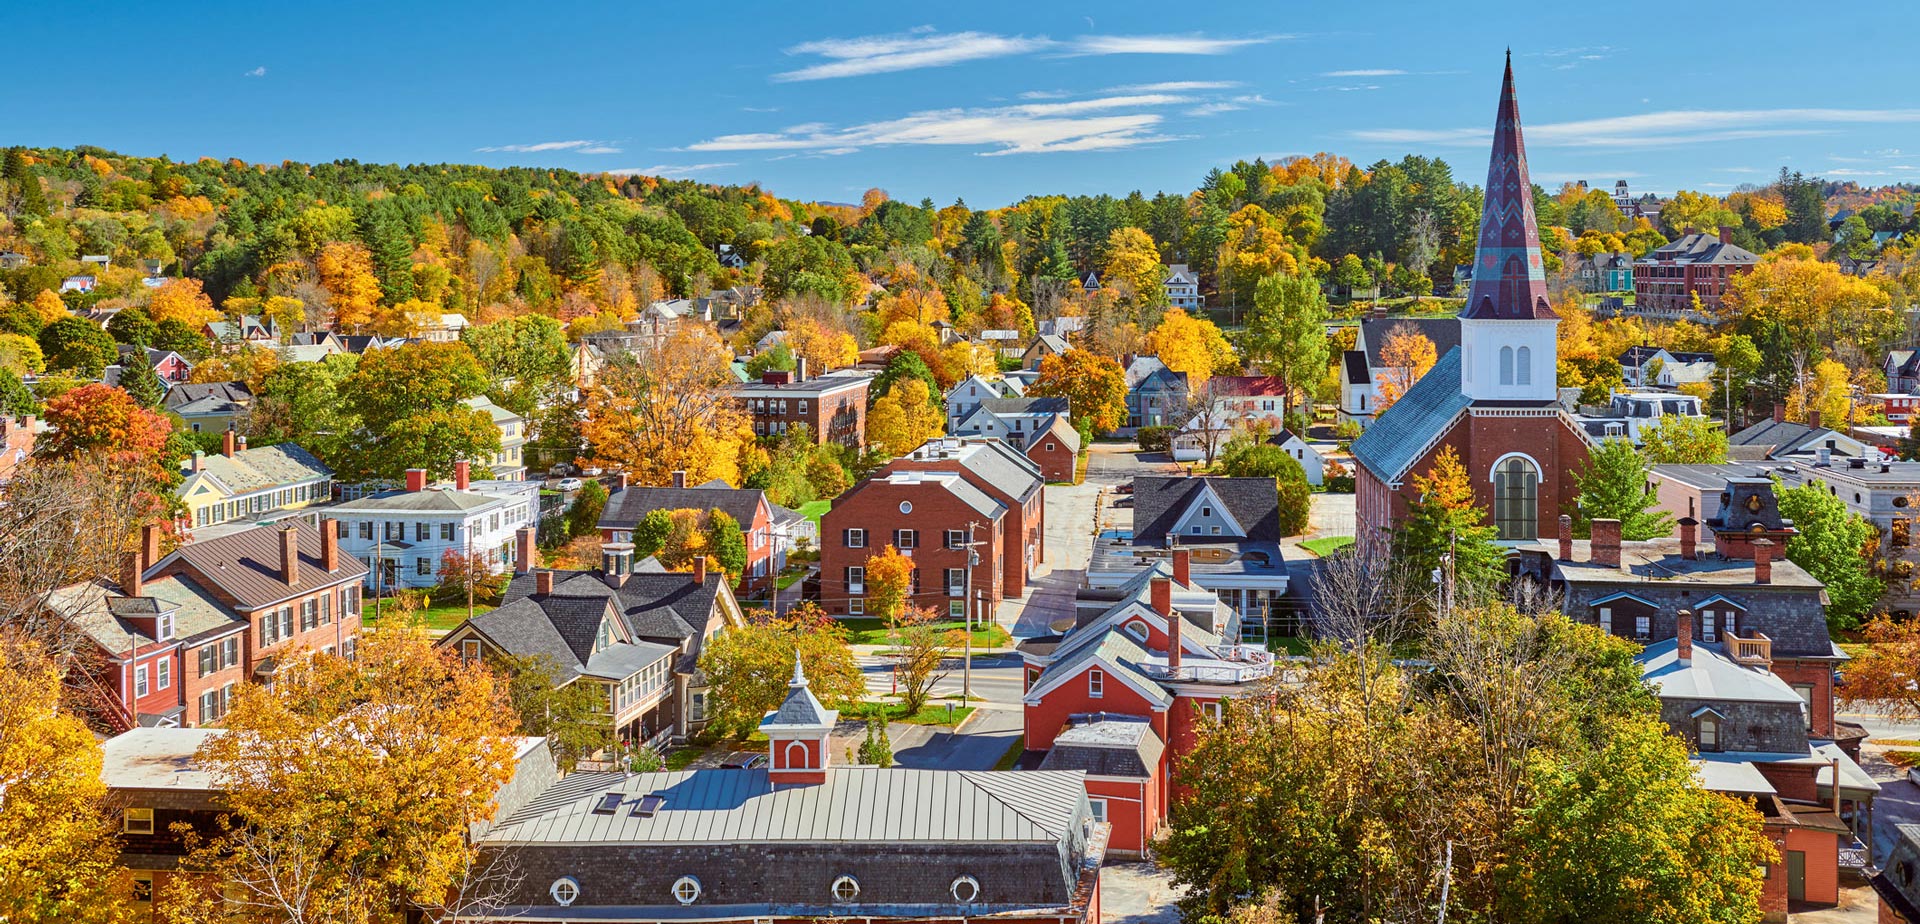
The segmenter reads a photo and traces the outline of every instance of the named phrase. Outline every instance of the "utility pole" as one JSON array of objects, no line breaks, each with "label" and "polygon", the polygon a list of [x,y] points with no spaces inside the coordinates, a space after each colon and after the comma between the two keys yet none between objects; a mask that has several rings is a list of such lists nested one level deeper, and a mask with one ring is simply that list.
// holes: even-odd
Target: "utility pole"
[{"label": "utility pole", "polygon": [[965,615],[963,653],[963,688],[962,705],[971,705],[971,641],[975,621],[972,579],[972,572],[981,560],[975,547],[974,533],[978,526],[977,521],[968,521],[968,539],[966,545],[967,563],[963,573],[963,611]]},{"label": "utility pole", "polygon": [[375,599],[375,622],[379,623],[381,604],[381,593],[384,582],[384,523],[381,523],[381,529],[376,535],[376,554],[373,562]]}]

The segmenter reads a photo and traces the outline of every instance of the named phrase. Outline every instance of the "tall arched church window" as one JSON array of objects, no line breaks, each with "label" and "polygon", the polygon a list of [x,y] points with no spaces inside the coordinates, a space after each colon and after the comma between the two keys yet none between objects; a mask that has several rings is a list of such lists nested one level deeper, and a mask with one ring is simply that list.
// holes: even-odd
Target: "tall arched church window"
[{"label": "tall arched church window", "polygon": [[1499,354],[1499,385],[1514,385],[1514,352],[1511,347],[1503,346]]},{"label": "tall arched church window", "polygon": [[1499,463],[1494,473],[1494,522],[1499,540],[1531,540],[1537,538],[1538,523],[1537,500],[1539,472],[1529,460],[1516,456]]},{"label": "tall arched church window", "polygon": [[1517,349],[1516,366],[1516,383],[1523,386],[1531,384],[1531,352],[1529,346],[1522,346]]}]

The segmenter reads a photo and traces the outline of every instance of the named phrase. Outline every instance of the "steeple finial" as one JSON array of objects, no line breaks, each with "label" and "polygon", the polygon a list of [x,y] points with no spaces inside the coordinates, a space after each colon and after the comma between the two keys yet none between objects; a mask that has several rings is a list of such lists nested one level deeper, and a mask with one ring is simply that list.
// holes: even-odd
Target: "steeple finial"
[{"label": "steeple finial", "polygon": [[808,681],[804,674],[803,666],[803,662],[798,653],[796,651],[794,673],[789,685],[792,689],[804,688],[808,686]]}]

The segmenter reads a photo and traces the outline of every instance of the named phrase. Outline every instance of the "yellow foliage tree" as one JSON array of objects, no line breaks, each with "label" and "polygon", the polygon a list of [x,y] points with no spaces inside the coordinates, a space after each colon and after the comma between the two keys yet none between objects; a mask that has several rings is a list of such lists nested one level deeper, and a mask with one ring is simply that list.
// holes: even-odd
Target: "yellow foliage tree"
[{"label": "yellow foliage tree", "polygon": [[437,323],[442,313],[441,306],[418,299],[409,299],[378,313],[374,325],[375,331],[384,337],[415,337]]},{"label": "yellow foliage tree", "polygon": [[1813,259],[1811,251],[1803,246],[1785,246],[1767,255],[1749,272],[1731,277],[1724,303],[1728,315],[1778,323],[1789,334],[1790,356],[1797,378],[1802,378],[1819,357],[1842,346],[1858,356],[1880,356],[1879,346],[1898,334],[1900,323],[1888,293],[1867,280],[1842,273],[1835,264]]},{"label": "yellow foliage tree", "polygon": [[382,297],[377,278],[374,274],[369,251],[361,244],[337,241],[326,244],[315,257],[315,264],[322,285],[330,294],[336,329],[357,333],[373,322]]},{"label": "yellow foliage tree", "polygon": [[962,340],[950,344],[943,349],[941,355],[949,375],[956,381],[975,375],[991,378],[999,376],[999,365],[993,348],[977,342]]},{"label": "yellow foliage tree", "polygon": [[1849,420],[1849,410],[1853,411],[1855,417],[1863,416],[1864,408],[1857,407],[1853,401],[1850,374],[1845,365],[1833,359],[1823,359],[1814,366],[1808,379],[1790,389],[1786,408],[1789,419],[1796,422],[1810,422],[1812,412],[1819,412],[1821,426],[1839,429],[1843,432],[1856,421]]},{"label": "yellow foliage tree", "polygon": [[869,442],[883,445],[895,456],[905,455],[929,439],[941,435],[944,429],[944,414],[930,401],[930,392],[924,380],[917,378],[902,378],[896,382],[888,394],[876,400],[868,413],[867,434]]},{"label": "yellow foliage tree", "polygon": [[867,612],[889,622],[900,616],[910,602],[914,560],[889,544],[879,552],[869,557],[866,562],[864,576],[867,600]]},{"label": "yellow foliage tree", "polygon": [[58,662],[41,642],[13,629],[0,630],[0,920],[30,924],[62,922],[102,922],[118,920],[123,896],[115,886],[116,828],[107,814],[99,745],[83,720],[61,708],[62,679]]},{"label": "yellow foliage tree", "polygon": [[1299,261],[1279,219],[1256,204],[1243,207],[1229,217],[1227,237],[1221,259],[1221,265],[1234,292],[1244,301],[1251,301],[1254,288],[1260,279],[1277,273],[1290,276],[1299,274]]},{"label": "yellow foliage tree", "polygon": [[883,329],[899,322],[905,322],[930,325],[937,321],[951,321],[951,312],[944,293],[937,287],[915,275],[897,282],[880,300],[877,307]]},{"label": "yellow foliage tree", "polygon": [[67,316],[69,312],[63,300],[53,290],[42,290],[28,303],[43,325],[51,324]]},{"label": "yellow foliage tree", "polygon": [[1117,229],[1110,234],[1107,242],[1108,250],[1103,277],[1105,287],[1119,289],[1134,307],[1150,307],[1167,304],[1164,283],[1166,271],[1157,248],[1150,236],[1142,229],[1130,226]]},{"label": "yellow foliage tree", "polygon": [[738,444],[754,436],[729,389],[734,382],[731,350],[705,325],[678,325],[660,345],[640,354],[618,353],[600,369],[586,395],[583,433],[597,462],[628,473],[635,484],[667,485],[674,471],[685,471],[695,484],[716,478],[738,483]]},{"label": "yellow foliage tree", "polygon": [[1238,364],[1237,355],[1225,336],[1212,321],[1194,317],[1182,309],[1174,308],[1165,313],[1160,324],[1146,338],[1148,348],[1169,370],[1187,374],[1189,387],[1197,392],[1216,373],[1232,374]]},{"label": "yellow foliage tree", "polygon": [[146,307],[147,312],[156,323],[174,320],[196,330],[209,323],[220,320],[223,316],[214,308],[211,298],[206,295],[199,279],[177,278],[168,281],[154,291]]},{"label": "yellow foliage tree", "polygon": [[1399,325],[1390,331],[1381,348],[1381,359],[1386,369],[1378,378],[1379,394],[1375,414],[1383,412],[1408,392],[1431,368],[1437,360],[1437,352],[1433,342],[1410,325]]},{"label": "yellow foliage tree", "polygon": [[858,344],[850,332],[831,328],[815,318],[798,318],[787,324],[787,345],[794,355],[807,360],[810,374],[850,366],[858,362]]}]

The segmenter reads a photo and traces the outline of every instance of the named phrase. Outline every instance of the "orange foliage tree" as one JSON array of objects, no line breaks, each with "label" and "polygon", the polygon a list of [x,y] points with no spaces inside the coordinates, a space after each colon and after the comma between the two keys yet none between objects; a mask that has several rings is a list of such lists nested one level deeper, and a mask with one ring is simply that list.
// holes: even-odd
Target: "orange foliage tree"
[{"label": "orange foliage tree", "polygon": [[156,324],[172,320],[185,324],[189,328],[197,330],[206,324],[221,319],[221,314],[215,310],[210,297],[206,295],[199,279],[177,278],[168,281],[154,291],[147,305],[147,312]]},{"label": "orange foliage tree", "polygon": [[1380,394],[1375,413],[1383,412],[1406,393],[1430,370],[1437,360],[1436,349],[1433,342],[1410,325],[1403,324],[1391,329],[1381,348],[1381,355],[1386,371],[1380,374],[1378,383]]}]

